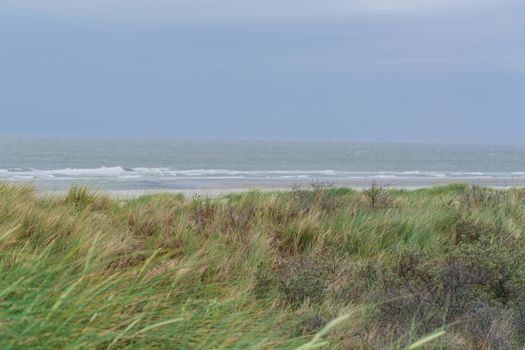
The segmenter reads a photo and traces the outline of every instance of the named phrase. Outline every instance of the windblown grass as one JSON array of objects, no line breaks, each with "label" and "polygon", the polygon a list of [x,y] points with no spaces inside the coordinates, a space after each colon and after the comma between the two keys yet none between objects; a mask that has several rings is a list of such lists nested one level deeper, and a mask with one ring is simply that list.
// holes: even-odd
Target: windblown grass
[{"label": "windblown grass", "polygon": [[524,345],[525,309],[525,259],[524,254],[525,192],[520,190],[494,191],[475,186],[455,185],[416,191],[387,191],[379,187],[363,192],[318,186],[309,191],[295,190],[285,193],[252,192],[216,198],[186,198],[175,195],[155,195],[119,202],[77,186],[62,197],[42,197],[28,187],[0,185],[0,345],[11,349],[98,348],[254,349],[281,348],[401,349],[405,348],[512,349]]}]

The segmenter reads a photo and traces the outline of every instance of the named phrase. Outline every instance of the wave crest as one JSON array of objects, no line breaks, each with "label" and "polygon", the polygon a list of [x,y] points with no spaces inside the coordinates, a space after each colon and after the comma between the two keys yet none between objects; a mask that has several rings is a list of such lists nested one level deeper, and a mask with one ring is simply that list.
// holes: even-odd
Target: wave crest
[{"label": "wave crest", "polygon": [[322,170],[242,170],[220,169],[176,169],[165,167],[140,167],[128,168],[120,166],[102,167],[95,168],[71,168],[44,170],[40,169],[0,169],[0,179],[28,180],[49,179],[68,179],[72,180],[79,179],[117,179],[123,181],[129,181],[141,179],[238,179],[302,179],[313,178],[351,179],[398,178],[450,178],[454,179],[491,178],[525,178],[525,172],[518,171],[508,172],[460,172],[454,171],[446,172],[410,170],[406,171],[350,171]]}]

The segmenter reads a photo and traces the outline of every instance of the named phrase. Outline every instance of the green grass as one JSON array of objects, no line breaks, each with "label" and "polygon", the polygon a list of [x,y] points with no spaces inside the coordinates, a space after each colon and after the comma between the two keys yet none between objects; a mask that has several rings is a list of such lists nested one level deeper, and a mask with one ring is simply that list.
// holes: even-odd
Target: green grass
[{"label": "green grass", "polygon": [[251,192],[215,198],[185,198],[179,195],[155,195],[119,202],[77,186],[62,197],[43,197],[30,188],[0,184],[0,344],[7,349],[169,348],[182,349],[308,349],[315,348],[368,349],[441,348],[510,349],[523,347],[525,320],[525,260],[524,256],[525,198],[524,190],[494,191],[475,186],[456,185],[413,191],[374,189],[372,204],[370,193],[317,186],[314,190],[277,193]]}]

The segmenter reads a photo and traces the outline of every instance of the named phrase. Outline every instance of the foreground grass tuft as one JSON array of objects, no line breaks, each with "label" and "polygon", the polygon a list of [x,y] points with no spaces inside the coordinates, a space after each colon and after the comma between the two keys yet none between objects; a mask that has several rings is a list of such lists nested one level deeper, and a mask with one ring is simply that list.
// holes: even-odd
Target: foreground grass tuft
[{"label": "foreground grass tuft", "polygon": [[376,185],[360,193],[318,184],[307,190],[298,189],[285,193],[252,192],[216,198],[186,197],[178,195],[155,195],[119,202],[77,186],[61,197],[42,197],[31,188],[0,184],[0,342],[3,348],[19,349],[90,348],[265,349],[269,348],[412,349],[511,349],[523,347],[525,336],[525,257],[524,252],[525,190],[494,191],[477,186],[454,185],[411,192],[388,190]]}]

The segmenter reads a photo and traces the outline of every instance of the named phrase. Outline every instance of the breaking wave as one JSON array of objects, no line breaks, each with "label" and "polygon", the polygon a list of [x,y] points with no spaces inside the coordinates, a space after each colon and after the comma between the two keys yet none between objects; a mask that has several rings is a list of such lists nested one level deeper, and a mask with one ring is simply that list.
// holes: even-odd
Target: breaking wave
[{"label": "breaking wave", "polygon": [[447,172],[425,171],[341,171],[331,170],[241,170],[219,169],[175,169],[163,167],[156,168],[142,167],[128,168],[120,166],[112,167],[52,169],[48,170],[36,169],[22,169],[18,168],[6,169],[0,169],[0,179],[9,180],[67,179],[71,180],[80,179],[103,179],[125,181],[130,181],[144,179],[161,179],[166,178],[179,179],[273,179],[338,178],[358,179],[375,178],[506,178],[525,178],[525,172]]}]

